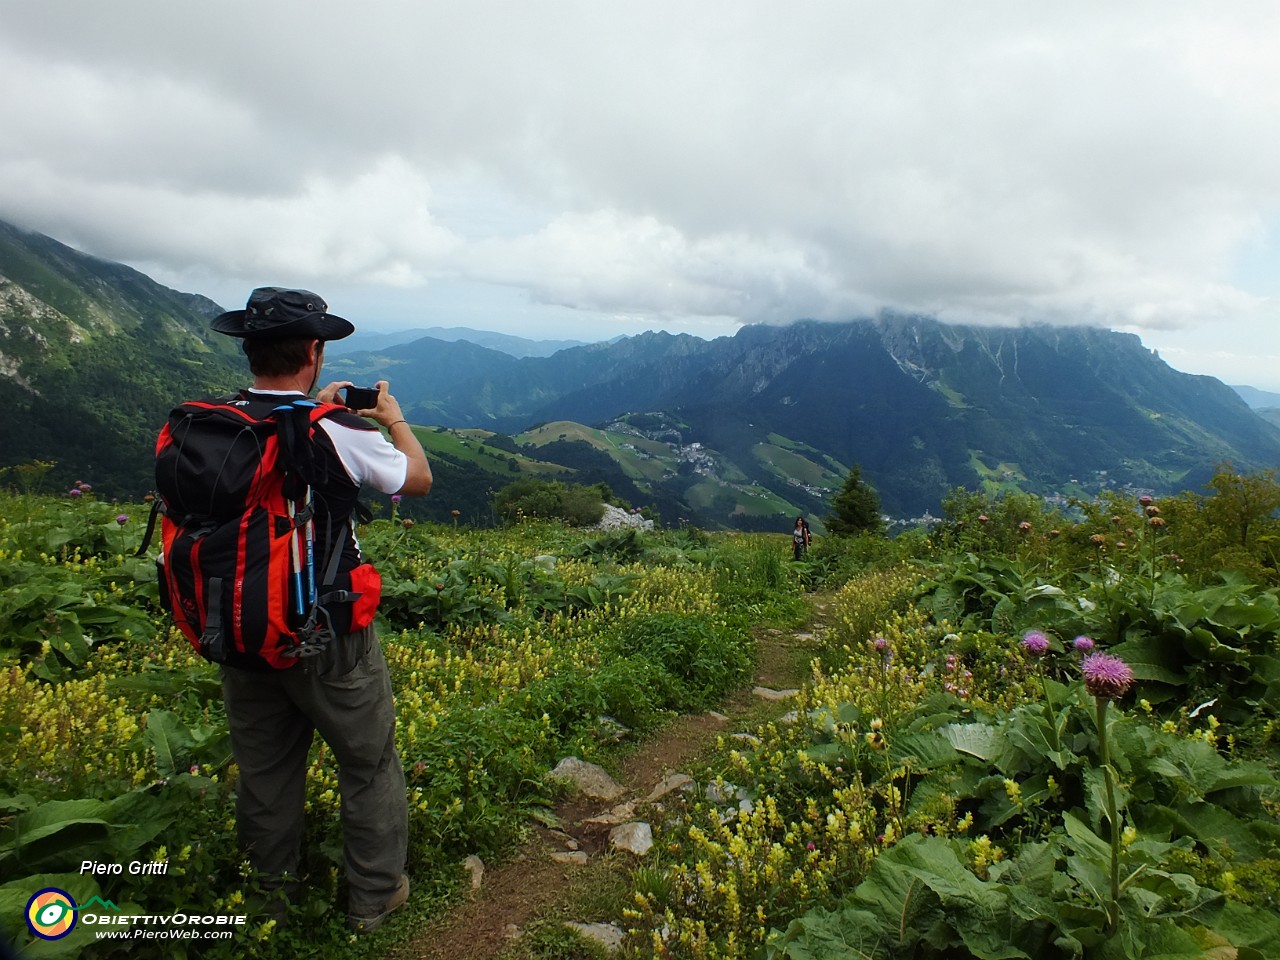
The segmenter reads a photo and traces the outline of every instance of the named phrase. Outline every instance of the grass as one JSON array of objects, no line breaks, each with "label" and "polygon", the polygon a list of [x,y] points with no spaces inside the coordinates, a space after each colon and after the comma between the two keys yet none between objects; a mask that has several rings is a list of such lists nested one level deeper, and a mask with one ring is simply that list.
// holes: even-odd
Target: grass
[{"label": "grass", "polygon": [[573,472],[562,466],[537,460],[520,453],[513,454],[495,447],[485,445],[482,438],[447,429],[415,427],[414,432],[423,445],[429,457],[444,457],[452,460],[472,463],[486,472],[505,477],[511,476],[508,460],[514,458],[520,466],[521,473],[555,475],[566,475]]}]

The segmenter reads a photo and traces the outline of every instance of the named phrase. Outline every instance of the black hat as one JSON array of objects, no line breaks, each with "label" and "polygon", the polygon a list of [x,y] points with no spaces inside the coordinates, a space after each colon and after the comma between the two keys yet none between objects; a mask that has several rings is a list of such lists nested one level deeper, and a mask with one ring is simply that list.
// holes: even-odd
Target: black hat
[{"label": "black hat", "polygon": [[316,338],[324,341],[341,339],[354,332],[354,325],[345,319],[328,313],[326,301],[310,291],[268,287],[252,290],[245,309],[226,312],[212,320],[211,327],[214,331],[241,338]]}]

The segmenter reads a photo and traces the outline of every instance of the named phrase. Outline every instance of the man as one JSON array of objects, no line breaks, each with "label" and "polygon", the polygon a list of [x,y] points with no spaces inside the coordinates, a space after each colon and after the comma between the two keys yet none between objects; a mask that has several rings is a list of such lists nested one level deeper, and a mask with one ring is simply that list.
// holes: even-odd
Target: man
[{"label": "man", "polygon": [[[316,730],[333,751],[339,769],[349,927],[369,933],[407,901],[407,802],[403,770],[395,745],[394,703],[387,666],[372,625],[332,641],[320,654],[299,659],[293,668],[260,672],[222,665],[223,692],[239,774],[237,810],[239,837],[268,888],[277,888],[285,900],[296,891],[304,824],[305,781],[309,748]],[[342,550],[339,571],[350,571],[362,562],[350,520],[360,488],[366,484],[385,494],[424,495],[431,489],[433,472],[386,381],[379,381],[376,406],[350,414],[339,413],[318,420],[314,443],[325,467],[312,489],[316,531],[341,543],[318,541],[317,556],[328,557],[332,548]],[[214,319],[211,329],[241,339],[254,379],[247,398],[287,401],[307,397],[320,381],[325,342],[349,336],[355,326],[327,312],[327,303],[310,291],[269,288],[254,289],[245,309],[227,312]],[[314,399],[330,404],[350,382],[338,380],[319,389]],[[276,899],[274,915],[284,917],[284,899]],[[390,441],[362,418],[387,428]]]}]

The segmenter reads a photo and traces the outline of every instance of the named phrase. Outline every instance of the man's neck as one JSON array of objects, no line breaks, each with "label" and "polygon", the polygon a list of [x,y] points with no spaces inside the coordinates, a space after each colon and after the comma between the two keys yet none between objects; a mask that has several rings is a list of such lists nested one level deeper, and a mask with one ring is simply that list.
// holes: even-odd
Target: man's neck
[{"label": "man's neck", "polygon": [[287,376],[275,376],[269,377],[263,376],[255,377],[250,389],[256,391],[301,393],[305,396],[308,392],[312,378],[311,371]]}]

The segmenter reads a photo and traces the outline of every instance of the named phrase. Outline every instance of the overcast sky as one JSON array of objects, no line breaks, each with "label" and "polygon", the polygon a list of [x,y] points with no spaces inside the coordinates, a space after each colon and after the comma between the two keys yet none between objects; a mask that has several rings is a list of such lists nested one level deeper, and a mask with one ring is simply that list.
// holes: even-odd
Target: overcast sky
[{"label": "overcast sky", "polygon": [[701,0],[681,2],[224,0],[196,5],[175,0],[0,0],[0,217],[141,270],[168,285],[239,308],[254,285],[310,287],[364,329],[457,324],[536,337],[593,340],[652,328],[722,336],[748,322],[861,317],[888,308],[980,323],[1087,323],[1135,332],[1176,368],[1280,391],[1280,3],[916,2]]}]

